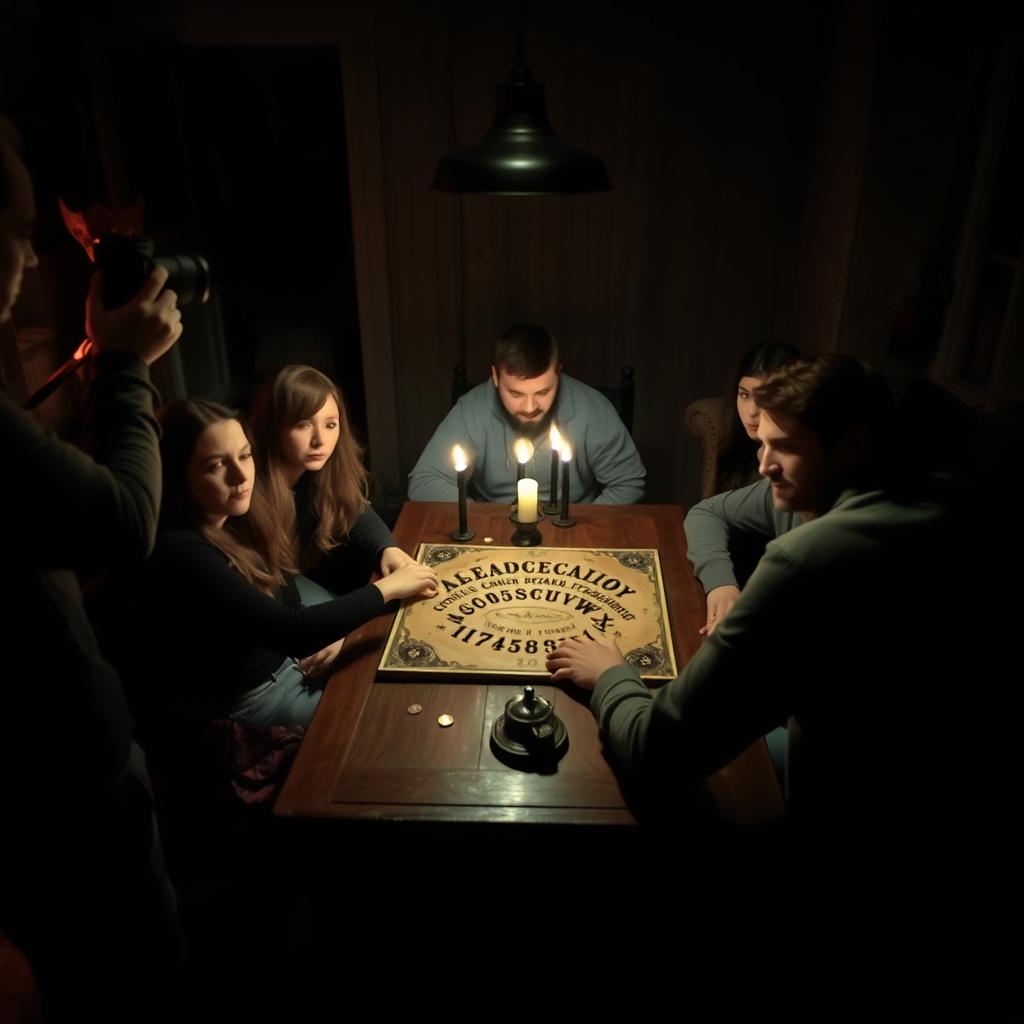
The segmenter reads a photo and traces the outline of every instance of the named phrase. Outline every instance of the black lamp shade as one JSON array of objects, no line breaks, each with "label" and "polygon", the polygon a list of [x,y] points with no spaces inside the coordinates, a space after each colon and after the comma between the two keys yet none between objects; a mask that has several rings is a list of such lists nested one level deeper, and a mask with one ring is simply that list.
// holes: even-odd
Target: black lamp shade
[{"label": "black lamp shade", "polygon": [[608,191],[611,187],[603,162],[595,155],[561,141],[550,127],[545,111],[543,86],[533,82],[526,67],[520,64],[511,71],[509,82],[498,86],[498,107],[495,119],[485,138],[478,144],[447,154],[439,163],[432,186],[434,190],[499,195],[541,195]]}]

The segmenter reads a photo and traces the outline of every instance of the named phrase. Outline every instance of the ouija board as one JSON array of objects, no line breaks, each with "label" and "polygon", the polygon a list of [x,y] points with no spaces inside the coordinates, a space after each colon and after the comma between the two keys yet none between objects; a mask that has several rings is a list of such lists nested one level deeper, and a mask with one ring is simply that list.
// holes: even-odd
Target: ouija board
[{"label": "ouija board", "polygon": [[437,570],[440,586],[438,597],[407,602],[396,617],[378,669],[383,674],[504,675],[546,676],[545,658],[565,637],[611,638],[646,680],[674,679],[676,668],[657,549],[537,548],[420,544],[416,558]]}]

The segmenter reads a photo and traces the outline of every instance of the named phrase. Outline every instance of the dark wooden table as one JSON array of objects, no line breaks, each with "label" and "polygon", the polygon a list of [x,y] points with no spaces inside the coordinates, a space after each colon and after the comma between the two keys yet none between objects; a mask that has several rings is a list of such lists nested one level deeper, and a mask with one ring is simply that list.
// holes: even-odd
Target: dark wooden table
[{"label": "dark wooden table", "polygon": [[[555,687],[540,687],[570,731],[570,748],[553,774],[541,775],[509,769],[495,758],[489,746],[490,724],[523,684],[376,679],[376,668],[393,616],[381,616],[348,636],[339,667],[331,679],[274,811],[285,818],[445,822],[501,822],[572,825],[631,825],[635,821],[602,748],[595,721],[585,705]],[[541,524],[542,544],[553,547],[636,547],[659,549],[677,660],[682,667],[698,648],[705,611],[704,596],[686,560],[682,509],[677,506],[609,506],[573,505],[576,526],[559,530],[547,519]],[[781,799],[763,741],[759,741],[707,784],[722,815],[745,824],[771,820],[781,813]],[[413,553],[419,541],[443,543],[457,522],[453,503],[406,503],[394,532],[404,549]],[[512,531],[506,506],[472,504],[468,517],[476,545],[491,537],[496,546],[508,546]],[[454,715],[455,725],[441,729],[435,720],[442,713]],[[406,708],[416,702],[424,707],[421,715],[408,715]]]}]

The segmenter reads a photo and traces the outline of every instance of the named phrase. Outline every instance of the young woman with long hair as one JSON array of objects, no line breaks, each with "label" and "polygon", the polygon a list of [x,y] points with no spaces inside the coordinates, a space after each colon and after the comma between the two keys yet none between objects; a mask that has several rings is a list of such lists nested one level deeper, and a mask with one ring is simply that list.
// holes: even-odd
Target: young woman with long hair
[{"label": "young woman with long hair", "polygon": [[322,685],[310,682],[311,668],[326,667],[340,649],[339,638],[383,611],[389,600],[436,593],[436,575],[412,560],[382,579],[315,606],[303,607],[291,583],[292,561],[276,559],[279,531],[272,506],[262,498],[251,437],[235,411],[195,398],[171,405],[162,416],[162,449],[164,484],[160,538],[150,565],[148,599],[158,607],[150,619],[175,639],[162,645],[168,656],[163,672],[178,676],[181,687],[199,688],[214,715],[223,714],[244,725],[300,725],[308,723],[322,693]]},{"label": "young woman with long hair", "polygon": [[306,577],[336,593],[365,581],[377,569],[385,577],[415,562],[404,552],[367,500],[367,479],[362,450],[351,431],[341,390],[320,371],[305,365],[289,365],[278,372],[261,388],[252,411],[252,426],[259,443],[257,455],[262,483],[275,528],[269,538],[271,555],[275,563],[303,574],[299,581],[304,601],[322,600],[325,593],[309,586]]}]

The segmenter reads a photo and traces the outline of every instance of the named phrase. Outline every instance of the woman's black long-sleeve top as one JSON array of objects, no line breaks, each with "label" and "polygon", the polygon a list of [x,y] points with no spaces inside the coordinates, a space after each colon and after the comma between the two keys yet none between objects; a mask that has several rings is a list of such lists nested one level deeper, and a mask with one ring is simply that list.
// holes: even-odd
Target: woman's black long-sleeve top
[{"label": "woman's black long-sleeve top", "polygon": [[267,678],[288,656],[303,657],[328,645],[386,610],[382,593],[370,583],[323,604],[307,607],[296,604],[293,588],[282,588],[275,597],[268,596],[251,585],[233,568],[224,554],[196,531],[167,530],[160,535],[146,575],[146,618],[162,638],[155,652],[160,661],[159,672],[170,685],[191,687],[213,702],[226,705]]}]

